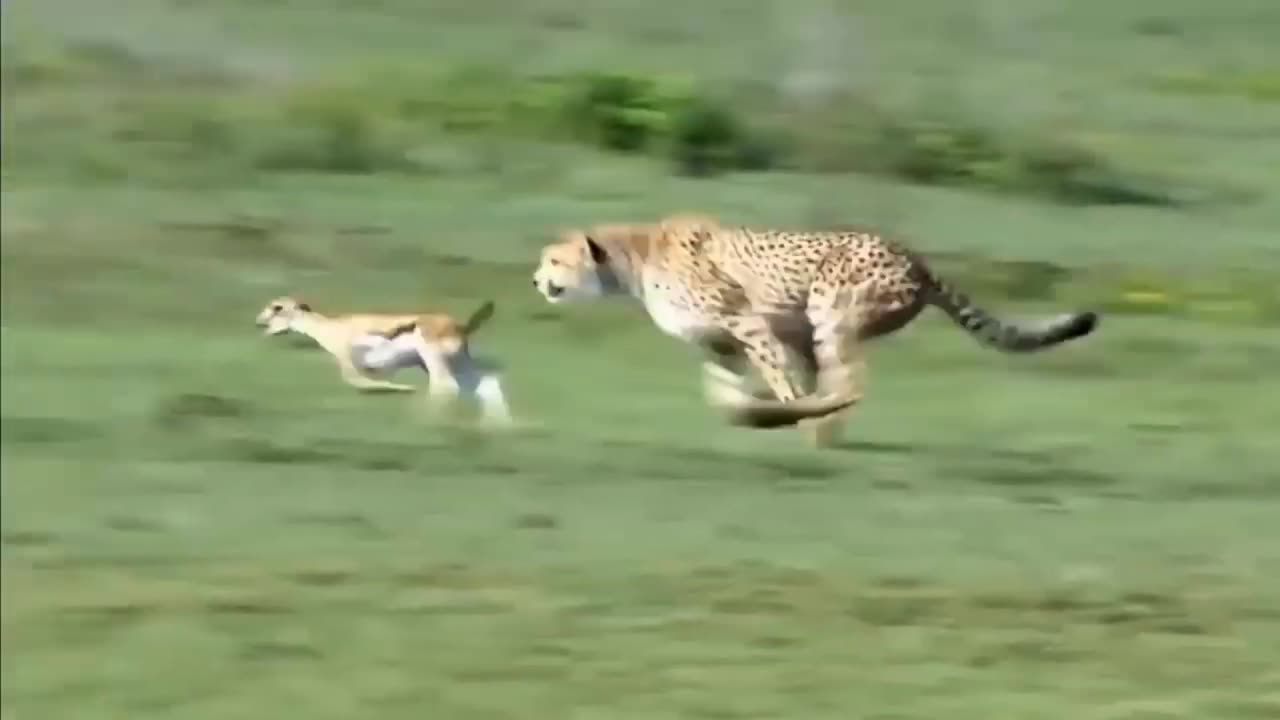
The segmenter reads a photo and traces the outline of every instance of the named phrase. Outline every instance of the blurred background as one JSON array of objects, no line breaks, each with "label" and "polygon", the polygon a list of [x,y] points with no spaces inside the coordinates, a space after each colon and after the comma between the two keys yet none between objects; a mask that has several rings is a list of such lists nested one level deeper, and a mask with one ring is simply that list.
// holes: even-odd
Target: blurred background
[{"label": "blurred background", "polygon": [[[1272,446],[1280,416],[1280,6],[1270,0],[954,0],[703,0],[681,4],[616,0],[43,0],[3,5],[3,396],[3,718],[480,718],[1259,718],[1280,716],[1280,451]],[[985,306],[1011,318],[1089,307],[1105,314],[1099,334],[1041,356],[1007,357],[981,349],[935,312],[872,350],[867,394],[836,450],[810,451],[799,433],[734,430],[701,404],[696,357],[625,302],[552,309],[528,285],[538,251],[559,229],[604,221],[646,221],[689,209],[764,228],[864,223],[901,237]],[[289,292],[326,311],[499,308],[474,348],[502,362],[519,430],[498,435],[422,415],[420,395],[367,396],[341,385],[327,355],[259,334],[251,319],[269,299]]]}]

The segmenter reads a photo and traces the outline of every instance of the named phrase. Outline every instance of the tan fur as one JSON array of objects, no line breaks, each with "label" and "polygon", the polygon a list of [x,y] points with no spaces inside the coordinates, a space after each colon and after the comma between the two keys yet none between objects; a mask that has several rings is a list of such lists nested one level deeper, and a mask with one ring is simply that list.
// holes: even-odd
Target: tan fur
[{"label": "tan fur", "polygon": [[[862,398],[865,363],[861,342],[895,332],[914,319],[927,303],[938,306],[978,340],[1007,352],[1031,352],[1091,333],[1098,319],[1092,312],[1061,317],[1036,330],[1001,323],[937,278],[919,256],[877,233],[866,229],[780,230],[727,226],[706,215],[680,214],[655,223],[606,225],[564,232],[560,240],[544,247],[533,285],[552,303],[627,294],[641,301],[660,330],[704,349],[704,384],[709,402],[729,410],[731,422],[754,427],[776,427],[810,420],[811,439],[820,446],[834,442],[839,414]],[[773,398],[753,397],[742,390],[746,361],[756,369],[772,391]]]},{"label": "tan fur", "polygon": [[[466,353],[470,336],[493,315],[493,304],[487,301],[463,323],[446,313],[353,313],[329,316],[315,311],[308,304],[287,296],[274,299],[257,315],[256,324],[263,327],[266,334],[274,335],[292,331],[308,336],[334,357],[344,381],[360,390],[377,391],[411,392],[414,386],[388,382],[373,376],[374,370],[357,367],[353,360],[353,353],[360,339],[372,335],[390,339],[406,333],[416,333],[421,350],[423,369],[449,375],[449,364],[432,358],[452,358]],[[436,377],[431,383],[448,382],[449,378]]]}]

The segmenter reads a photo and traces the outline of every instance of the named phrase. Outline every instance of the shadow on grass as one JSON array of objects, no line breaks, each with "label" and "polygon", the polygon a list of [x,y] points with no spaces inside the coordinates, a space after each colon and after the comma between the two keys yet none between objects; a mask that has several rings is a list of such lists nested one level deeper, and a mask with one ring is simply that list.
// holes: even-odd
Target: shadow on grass
[{"label": "shadow on grass", "polygon": [[85,443],[101,439],[105,428],[94,422],[68,418],[17,416],[6,415],[0,421],[0,438],[7,450],[20,445],[43,445]]},{"label": "shadow on grass", "polygon": [[913,444],[887,441],[861,441],[849,440],[837,443],[832,449],[842,451],[856,453],[866,453],[896,455],[903,455],[917,453],[923,450],[922,446]]},{"label": "shadow on grass", "polygon": [[[451,421],[406,429],[401,422],[384,432],[361,425],[354,435],[313,434],[314,422],[301,425],[247,400],[200,392],[183,392],[160,399],[142,422],[6,416],[2,428],[6,452],[42,453],[50,446],[84,457],[117,458],[124,437],[138,460],[338,468],[356,471],[482,477],[517,477],[532,483],[559,485],[597,484],[600,478],[620,477],[643,482],[762,484],[786,492],[807,492],[838,484],[856,484],[885,492],[913,492],[929,486],[978,488],[1046,509],[1066,509],[1059,492],[1134,500],[1161,498],[1179,500],[1232,497],[1274,497],[1280,494],[1280,483],[1268,480],[1263,469],[1255,467],[1224,481],[1142,484],[1105,465],[1084,461],[1068,451],[1054,452],[894,439],[848,439],[830,451],[772,452],[613,436],[573,437],[549,430],[493,433]],[[177,493],[197,493],[200,489],[178,484],[160,491]],[[1146,431],[1167,433],[1186,429],[1161,425]],[[533,530],[541,520],[515,520]],[[369,409],[386,407],[372,402]]]},{"label": "shadow on grass", "polygon": [[963,587],[938,584],[924,579],[885,578],[859,583],[818,571],[770,566],[758,563],[690,568],[682,573],[646,578],[658,597],[680,598],[685,605],[699,606],[716,615],[825,615],[850,618],[864,625],[882,627],[974,627],[1015,629],[1054,634],[1074,625],[1128,632],[1182,635],[1226,635],[1233,632],[1234,618],[1251,617],[1256,609],[1243,597],[1144,588],[1116,589],[1041,586],[997,588]]}]

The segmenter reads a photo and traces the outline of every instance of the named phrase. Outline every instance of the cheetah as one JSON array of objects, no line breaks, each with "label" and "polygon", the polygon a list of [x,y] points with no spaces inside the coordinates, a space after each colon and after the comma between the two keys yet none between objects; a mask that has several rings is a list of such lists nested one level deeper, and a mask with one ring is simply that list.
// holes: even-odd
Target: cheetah
[{"label": "cheetah", "polygon": [[[757,428],[803,425],[812,443],[820,447],[834,443],[844,411],[863,398],[866,342],[901,330],[929,304],[939,308],[980,343],[1004,352],[1025,353],[1046,349],[1092,333],[1100,321],[1095,312],[1067,313],[1030,328],[1000,321],[934,274],[920,255],[877,232],[863,229],[785,230],[723,225],[710,215],[680,214],[647,224],[613,224],[564,231],[556,241],[543,247],[532,285],[550,303],[578,302],[607,296],[630,296],[639,301],[661,331],[701,349],[704,392],[709,403],[727,410],[731,424]],[[754,367],[773,395],[748,394],[742,390],[748,365]]]}]

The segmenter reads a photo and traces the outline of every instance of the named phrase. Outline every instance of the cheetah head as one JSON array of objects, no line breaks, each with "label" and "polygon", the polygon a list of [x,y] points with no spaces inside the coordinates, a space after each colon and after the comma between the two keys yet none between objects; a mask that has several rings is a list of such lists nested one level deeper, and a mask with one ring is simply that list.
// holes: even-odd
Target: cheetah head
[{"label": "cheetah head", "polygon": [[574,231],[566,234],[560,241],[545,246],[542,251],[539,265],[533,276],[533,286],[551,303],[597,298],[607,294],[601,273],[607,269],[608,256],[606,250],[589,235],[581,231]]},{"label": "cheetah head", "polygon": [[256,318],[256,325],[264,328],[264,334],[271,336],[279,335],[290,330],[294,319],[301,313],[311,312],[310,306],[291,297],[285,296],[274,299],[266,305]]}]

